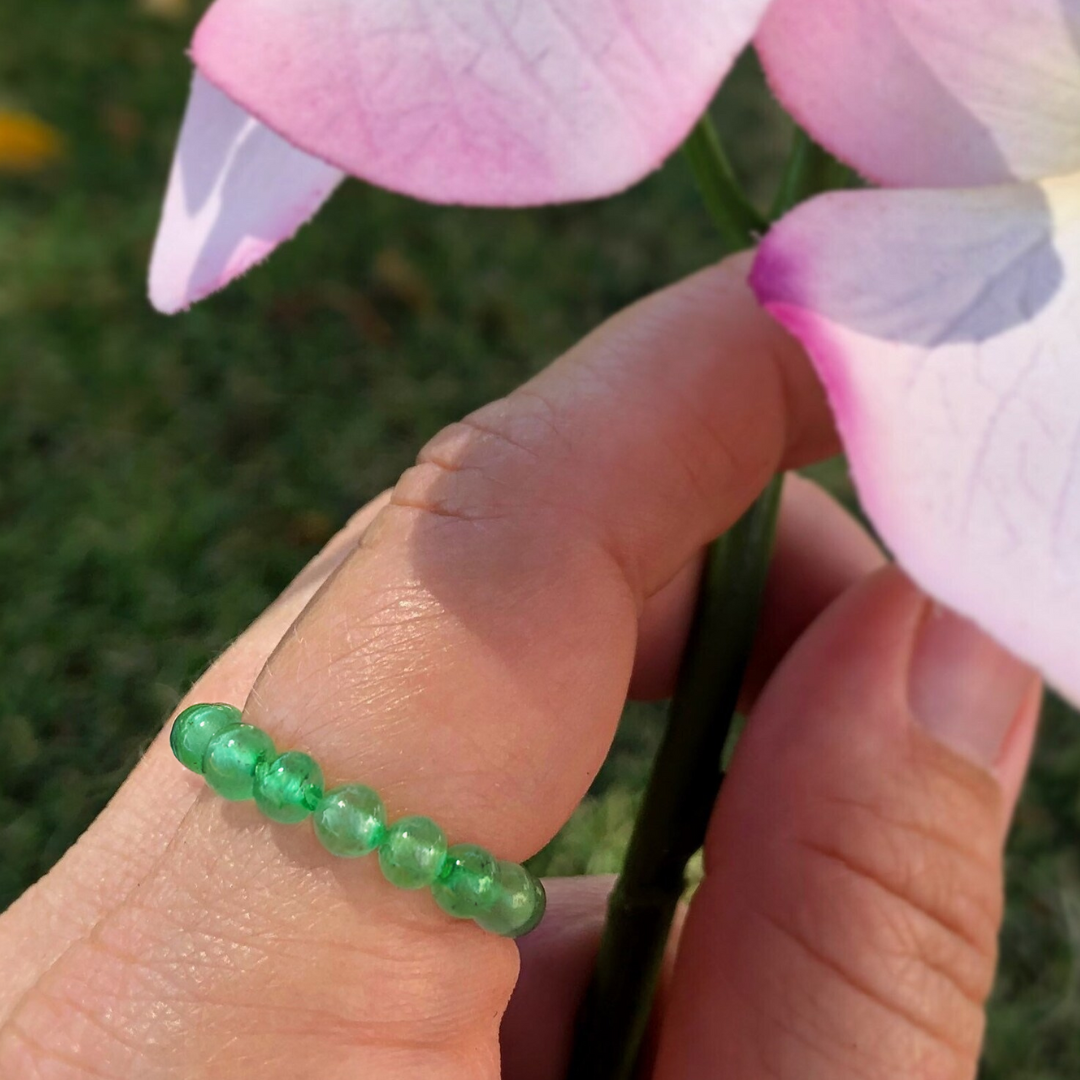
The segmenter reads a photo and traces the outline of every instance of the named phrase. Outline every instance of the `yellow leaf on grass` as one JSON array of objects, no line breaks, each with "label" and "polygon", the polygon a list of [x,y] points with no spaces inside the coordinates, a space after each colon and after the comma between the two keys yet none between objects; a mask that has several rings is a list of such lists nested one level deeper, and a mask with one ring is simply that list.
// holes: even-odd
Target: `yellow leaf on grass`
[{"label": "yellow leaf on grass", "polygon": [[137,6],[147,14],[167,19],[180,19],[186,17],[190,9],[189,0],[137,0]]},{"label": "yellow leaf on grass", "polygon": [[31,172],[47,166],[60,158],[63,152],[63,139],[58,131],[30,114],[0,109],[0,172]]}]

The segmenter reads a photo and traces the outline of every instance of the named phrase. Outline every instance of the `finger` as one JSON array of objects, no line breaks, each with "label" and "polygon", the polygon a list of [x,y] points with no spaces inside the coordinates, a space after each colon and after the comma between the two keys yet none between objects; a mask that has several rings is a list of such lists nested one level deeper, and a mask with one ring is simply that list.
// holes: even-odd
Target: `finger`
[{"label": "finger", "polygon": [[707,873],[684,929],[656,1075],[662,1080],[758,1080],[844,1080],[871,1076],[967,1078],[974,1077],[983,1029],[983,1003],[991,987],[1002,902],[1002,848],[1037,718],[1039,689],[1035,676],[965,622],[935,608],[897,571],[890,568],[851,590],[812,627],[776,673],[755,708],[715,813],[706,848]]},{"label": "finger", "polygon": [[[590,980],[603,927],[609,895],[615,881],[614,875],[545,880],[549,902],[548,913],[537,931],[520,940],[521,973],[501,1025],[500,1040],[502,1051],[502,1080],[563,1080],[568,1068],[578,1010]],[[654,1020],[658,1022],[663,1014],[686,909],[680,906],[671,934],[660,977]],[[649,1046],[646,1056],[656,1048]]]},{"label": "finger", "polygon": [[[73,935],[127,895],[128,885],[141,877],[196,795],[162,756],[163,769],[139,769],[102,817],[35,893],[28,893],[0,926],[0,955],[7,939],[19,942],[19,969],[24,975],[0,987],[0,1014],[32,974],[64,949]],[[756,688],[812,618],[853,581],[881,563],[881,553],[855,521],[816,485],[793,474],[786,482],[776,547],[749,684]],[[390,498],[388,491],[357,512],[295,579],[276,602],[194,685],[175,711],[195,701],[217,699],[242,703],[257,673],[293,619],[357,543],[364,530]],[[640,623],[631,694],[639,698],[656,699],[670,695],[696,595],[701,558],[695,557],[654,595],[646,599]],[[141,815],[131,821],[133,847],[116,847],[115,840],[128,836],[127,807],[141,804],[148,789],[161,793],[153,822]],[[43,887],[63,902],[51,904],[54,919],[38,908]],[[109,841],[105,848],[96,843],[99,837]]]},{"label": "finger", "polygon": [[[329,782],[358,778],[380,790],[392,816],[420,812],[438,819],[452,840],[477,841],[503,858],[521,859],[549,840],[580,799],[606,751],[626,697],[643,601],[744,510],[776,468],[835,450],[835,438],[820,388],[801,353],[755,306],[738,265],[706,271],[624,313],[516,394],[440,434],[396,487],[390,504],[276,649],[248,701],[246,715],[284,747],[303,747],[321,760]],[[327,859],[305,831],[271,827],[252,810],[205,796],[193,805],[137,896],[94,928],[91,947],[71,949],[12,1018],[21,1051],[93,1058],[101,1070],[130,1074],[139,1040],[130,1030],[155,1002],[173,1021],[138,1066],[142,1077],[188,1072],[265,1080],[294,1074],[297,1057],[319,1074],[491,1078],[498,1074],[497,1026],[518,971],[514,947],[442,915],[426,896],[396,893],[378,879],[377,864]],[[78,1040],[56,1024],[55,1000],[88,999],[87,982],[111,1001]],[[117,987],[131,984],[129,956],[142,957],[139,1000],[117,1005]],[[306,1005],[301,1018],[284,1023],[299,995]],[[184,963],[195,940],[200,964]]]},{"label": "finger", "polygon": [[[820,391],[801,354],[764,321],[730,264],[698,276],[618,317],[522,390],[436,437],[400,482],[362,550],[344,565],[331,590],[316,600],[268,665],[247,708],[252,719],[285,741],[316,739],[324,760],[341,775],[364,775],[403,813],[429,808],[455,836],[468,835],[515,859],[544,844],[580,799],[606,750],[626,691],[644,601],[741,513],[781,462],[833,448],[833,431]],[[418,768],[436,760],[440,766],[419,777]],[[367,718],[359,738],[356,716]]]},{"label": "finger", "polygon": [[[0,918],[0,967],[5,977],[0,982],[0,1021],[38,975],[107,912],[122,904],[158,859],[199,792],[182,773],[171,767],[165,748],[168,734],[161,734],[156,752],[148,753],[99,818],[45,878],[27,892]],[[242,705],[272,649],[325,580],[359,542],[366,528],[390,498],[387,492],[360,509],[300,574],[273,605],[212,665],[177,706],[174,715],[195,701],[225,701]]]},{"label": "finger", "polygon": [[565,1075],[576,1013],[590,978],[602,930],[609,895],[615,879],[611,876],[546,879],[549,910],[537,931],[520,940],[521,973],[502,1022],[500,1034],[503,1080],[561,1080]]},{"label": "finger", "polygon": [[[883,553],[857,521],[817,485],[794,474],[785,479],[774,554],[763,599],[761,625],[747,674],[743,707],[748,707],[781,658],[820,612],[851,585],[884,564]],[[646,600],[640,622],[638,646],[631,685],[631,696],[650,701],[672,695],[696,599],[702,559],[699,554],[680,569],[672,580]]]},{"label": "finger", "polygon": [[[9,977],[0,989],[0,1017],[42,970],[103,913],[120,903],[157,857],[196,794],[165,756],[147,760],[79,844],[34,891],[27,893],[0,924],[0,955],[6,956]],[[792,474],[786,482],[777,541],[748,688],[754,693],[802,630],[842,590],[881,562],[880,552],[857,523],[817,486]],[[296,615],[358,542],[364,530],[390,498],[387,492],[358,512],[305,568],[266,613],[209,670],[177,706],[177,712],[192,702],[213,699],[243,703],[258,671]],[[701,558],[695,557],[666,585],[644,602],[630,693],[646,700],[670,695],[696,595]],[[158,794],[153,821],[141,812],[148,790]]]}]

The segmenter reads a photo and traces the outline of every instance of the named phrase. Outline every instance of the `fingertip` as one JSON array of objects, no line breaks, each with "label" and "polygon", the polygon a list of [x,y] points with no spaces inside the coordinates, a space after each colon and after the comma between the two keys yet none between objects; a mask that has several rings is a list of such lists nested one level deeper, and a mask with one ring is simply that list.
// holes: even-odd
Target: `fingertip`
[{"label": "fingertip", "polygon": [[[931,627],[946,637],[924,637],[935,606],[895,567],[883,568],[848,590],[819,617],[781,663],[757,702],[722,792],[706,843],[706,881],[695,899],[681,949],[658,1075],[666,1080],[701,1074],[706,1064],[734,1080],[770,1073],[783,1076],[974,1075],[984,1026],[983,1003],[992,986],[1002,905],[1002,850],[1011,807],[1027,758],[1037,699],[1035,686],[972,627]],[[928,704],[910,685],[928,647],[937,666]],[[943,728],[930,714],[943,709],[950,715]],[[973,740],[969,724],[982,725]]]}]

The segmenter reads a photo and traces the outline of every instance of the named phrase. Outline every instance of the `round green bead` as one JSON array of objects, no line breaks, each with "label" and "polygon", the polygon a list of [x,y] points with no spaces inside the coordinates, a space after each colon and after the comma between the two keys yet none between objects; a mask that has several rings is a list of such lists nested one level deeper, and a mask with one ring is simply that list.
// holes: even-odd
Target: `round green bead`
[{"label": "round green bead", "polygon": [[336,788],[326,794],[316,808],[313,821],[316,835],[324,847],[333,855],[349,858],[363,856],[377,849],[386,835],[386,820],[384,807],[377,793],[365,785],[351,784]]},{"label": "round green bead", "polygon": [[287,751],[257,771],[253,791],[256,806],[268,817],[280,823],[293,824],[301,821],[312,813],[323,796],[324,782],[321,768],[313,758],[301,751]]},{"label": "round green bead", "polygon": [[202,774],[202,763],[209,742],[220,732],[241,722],[241,711],[233,705],[221,703],[191,705],[175,718],[170,734],[170,746],[177,760],[188,769],[198,774]]},{"label": "round green bead", "polygon": [[220,732],[209,742],[203,761],[203,775],[214,790],[227,799],[238,801],[252,798],[256,773],[275,753],[273,742],[267,734],[252,725],[240,724]]},{"label": "round green bead", "polygon": [[492,906],[486,911],[474,917],[477,924],[484,929],[502,936],[516,938],[528,933],[540,923],[546,908],[546,894],[541,882],[520,864],[500,861],[497,868],[496,898]]},{"label": "round green bead", "polygon": [[402,819],[394,823],[388,830],[379,851],[380,868],[387,880],[401,889],[418,889],[430,885],[437,879],[443,867],[447,851],[447,841],[440,827],[428,818],[416,816]]},{"label": "round green bead", "polygon": [[459,918],[473,918],[494,906],[497,895],[497,864],[493,856],[483,848],[469,844],[460,844],[449,847],[441,874],[432,886],[432,893],[439,906],[450,915]]}]

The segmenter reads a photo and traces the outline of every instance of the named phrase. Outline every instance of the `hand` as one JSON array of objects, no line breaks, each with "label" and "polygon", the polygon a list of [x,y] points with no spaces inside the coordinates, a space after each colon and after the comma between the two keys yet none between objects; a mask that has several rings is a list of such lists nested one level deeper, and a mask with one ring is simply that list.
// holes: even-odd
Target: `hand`
[{"label": "hand", "polygon": [[[314,753],[331,781],[359,779],[379,789],[393,814],[432,815],[450,834],[519,861],[539,849],[571,814],[607,751],[625,697],[669,694],[691,610],[701,547],[735,521],[773,472],[835,452],[835,439],[821,391],[801,353],[753,305],[738,261],[705,271],[621,314],[517,393],[438,435],[388,496],[368,506],[199,682],[186,700],[233,700],[280,745]],[[719,803],[707,843],[707,875],[691,906],[662,999],[653,1075],[661,1080],[827,1080],[974,1076],[1001,912],[1002,845],[1035,728],[1040,689],[1033,675],[960,620],[935,609],[819,489],[790,479],[748,698],[752,719]],[[500,1076],[499,1024],[519,973],[519,948],[442,914],[425,894],[400,893],[382,881],[374,860],[339,861],[321,851],[307,827],[272,826],[249,804],[227,804],[173,761],[163,734],[80,844],[0,920],[0,1076],[14,1080],[282,1080],[286,1077],[487,1080]],[[522,977],[503,1027],[503,1075],[513,1080],[557,1080],[565,1063],[570,1027],[599,929],[607,882],[551,881],[548,919],[521,944]]]}]

